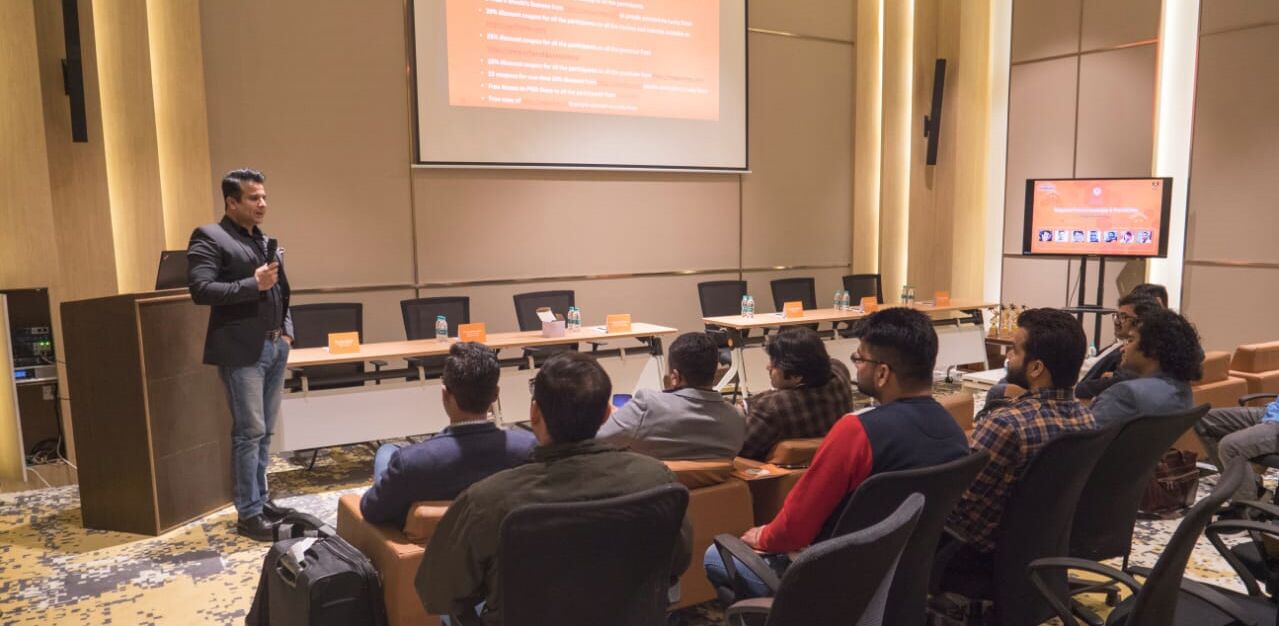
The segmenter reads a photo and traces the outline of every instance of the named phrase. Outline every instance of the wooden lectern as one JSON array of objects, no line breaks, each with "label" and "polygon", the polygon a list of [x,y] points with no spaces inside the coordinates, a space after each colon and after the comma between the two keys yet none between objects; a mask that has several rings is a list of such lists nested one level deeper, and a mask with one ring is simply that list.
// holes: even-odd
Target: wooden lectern
[{"label": "wooden lectern", "polygon": [[230,452],[231,419],[226,396],[215,367],[201,363],[209,308],[195,305],[185,290],[166,290],[68,302],[61,304],[63,335],[79,476],[83,524],[89,528],[157,535],[231,503]]}]

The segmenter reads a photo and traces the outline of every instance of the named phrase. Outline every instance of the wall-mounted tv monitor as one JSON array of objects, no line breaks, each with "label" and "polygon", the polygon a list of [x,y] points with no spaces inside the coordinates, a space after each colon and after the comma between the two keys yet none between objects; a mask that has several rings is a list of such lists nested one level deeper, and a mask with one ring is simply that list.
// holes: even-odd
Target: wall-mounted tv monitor
[{"label": "wall-mounted tv monitor", "polygon": [[1172,178],[1142,178],[1130,179],[1108,178],[1104,179],[1027,179],[1026,185],[1025,215],[1022,254],[1027,255],[1115,257],[1165,257],[1167,253]]}]

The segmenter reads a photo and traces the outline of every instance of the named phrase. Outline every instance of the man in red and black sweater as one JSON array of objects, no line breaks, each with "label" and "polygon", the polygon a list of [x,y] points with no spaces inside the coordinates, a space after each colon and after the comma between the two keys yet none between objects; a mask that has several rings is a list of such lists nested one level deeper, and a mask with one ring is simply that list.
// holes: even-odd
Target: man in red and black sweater
[{"label": "man in red and black sweater", "polygon": [[[882,472],[920,468],[949,462],[969,453],[969,442],[951,415],[931,396],[932,374],[938,350],[938,338],[927,315],[907,308],[888,308],[869,316],[858,329],[859,347],[852,357],[858,390],[878,400],[881,405],[864,413],[844,415],[829,431],[815,455],[811,465],[787,497],[781,510],[771,523],[748,530],[741,540],[765,554],[765,560],[780,574],[790,562],[788,554],[828,537],[842,503],[871,475]],[[706,553],[704,562],[709,580],[718,587],[732,587],[714,545]],[[767,594],[767,588],[743,567],[736,568],[747,589],[759,595]]]}]

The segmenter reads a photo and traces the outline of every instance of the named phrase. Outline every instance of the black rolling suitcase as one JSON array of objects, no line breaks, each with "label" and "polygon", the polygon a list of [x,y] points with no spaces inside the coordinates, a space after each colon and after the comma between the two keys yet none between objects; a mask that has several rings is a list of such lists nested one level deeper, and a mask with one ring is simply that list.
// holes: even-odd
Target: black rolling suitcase
[{"label": "black rolling suitcase", "polygon": [[250,626],[387,626],[380,577],[366,556],[313,516],[299,514],[289,516],[277,527],[275,543],[266,555],[258,588],[245,623]]}]

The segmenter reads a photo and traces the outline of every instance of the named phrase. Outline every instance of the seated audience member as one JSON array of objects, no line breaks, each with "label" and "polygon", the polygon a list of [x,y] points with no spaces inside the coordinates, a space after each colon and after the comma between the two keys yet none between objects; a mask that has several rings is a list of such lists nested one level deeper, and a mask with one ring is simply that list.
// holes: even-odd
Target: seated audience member
[{"label": "seated audience member", "polygon": [[501,470],[520,465],[528,460],[537,442],[533,435],[521,429],[503,430],[487,419],[487,411],[498,395],[499,364],[493,350],[481,344],[468,342],[451,345],[443,370],[442,403],[450,421],[449,426],[428,440],[402,448],[390,443],[379,447],[374,462],[374,484],[361,498],[361,512],[365,519],[374,523],[403,524],[411,503],[423,500],[451,500],[473,483]]},{"label": "seated audience member", "polygon": [[[812,464],[787,497],[779,514],[767,525],[750,529],[741,539],[751,547],[766,552],[765,560],[780,573],[789,563],[788,552],[796,551],[830,535],[845,502],[864,480],[877,473],[926,467],[952,461],[969,453],[968,439],[950,414],[931,395],[933,370],[938,350],[938,339],[928,316],[912,309],[890,308],[874,313],[854,329],[861,342],[853,356],[858,389],[882,403],[865,413],[844,415],[832,428],[815,454]],[[704,562],[708,577],[718,587],[732,587],[717,549],[713,546],[705,553]],[[747,588],[756,595],[766,595],[769,589],[746,569],[737,568]]]},{"label": "seated audience member", "polygon": [[1128,295],[1139,297],[1149,297],[1157,300],[1161,307],[1167,308],[1168,304],[1168,293],[1166,288],[1162,285],[1151,283],[1141,283],[1136,286],[1130,291]]},{"label": "seated audience member", "polygon": [[707,333],[684,333],[671,344],[668,357],[669,371],[666,390],[639,389],[628,403],[613,413],[600,429],[596,438],[660,459],[702,459],[731,458],[740,450],[745,438],[745,421],[742,415],[713,388],[715,374],[718,368],[718,346]]},{"label": "seated audience member", "polygon": [[830,358],[823,342],[815,330],[805,327],[785,328],[764,345],[769,359],[768,368],[772,389],[750,397],[747,406],[746,439],[738,455],[762,462],[779,441],[786,439],[823,437],[840,417],[853,409],[850,373],[845,365]]},{"label": "seated audience member", "polygon": [[[1265,407],[1232,407],[1211,409],[1195,426],[1195,431],[1203,444],[1209,461],[1225,472],[1238,463],[1247,463],[1250,459],[1269,454],[1279,453],[1279,398]],[[1254,476],[1254,480],[1245,480],[1232,497],[1232,501],[1257,500],[1261,491],[1259,480]],[[1226,518],[1242,518],[1244,509],[1233,505],[1222,516]]]},{"label": "seated audience member", "polygon": [[1079,321],[1067,312],[1051,309],[1033,309],[1021,313],[1008,357],[1008,377],[1010,382],[1029,390],[1014,400],[997,400],[980,418],[973,434],[973,450],[990,452],[990,460],[971,485],[947,520],[947,526],[959,532],[966,542],[950,562],[948,572],[963,572],[974,566],[974,561],[988,559],[994,548],[992,534],[999,524],[1008,498],[1032,457],[1050,441],[1063,433],[1097,428],[1091,412],[1074,398],[1073,391],[1086,350],[1087,341]]},{"label": "seated audience member", "polygon": [[1098,355],[1092,366],[1080,379],[1075,388],[1076,398],[1083,400],[1091,400],[1113,385],[1133,377],[1132,373],[1121,368],[1122,348],[1130,339],[1133,329],[1141,317],[1152,311],[1163,309],[1162,303],[1147,293],[1145,294],[1135,291],[1120,299],[1113,320],[1116,340]]},{"label": "seated audience member", "polygon": [[1204,355],[1196,328],[1182,316],[1167,309],[1157,309],[1142,316],[1131,331],[1130,338],[1122,350],[1122,371],[1134,377],[1112,385],[1096,398],[1090,408],[1097,422],[1101,425],[1143,416],[1172,414],[1190,409],[1194,404],[1189,382],[1201,378]]},{"label": "seated audience member", "polygon": [[[589,354],[568,351],[548,358],[532,381],[533,395],[530,410],[531,426],[539,444],[530,463],[494,474],[478,482],[458,496],[441,519],[428,546],[416,578],[417,591],[429,613],[443,615],[476,615],[485,626],[499,626],[502,622],[497,563],[500,524],[509,512],[526,504],[594,500],[625,495],[676,482],[676,477],[661,461],[595,440],[596,432],[608,415],[612,385],[606,372]],[[672,580],[688,567],[692,539],[691,528],[686,518],[672,566]]]}]

